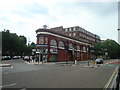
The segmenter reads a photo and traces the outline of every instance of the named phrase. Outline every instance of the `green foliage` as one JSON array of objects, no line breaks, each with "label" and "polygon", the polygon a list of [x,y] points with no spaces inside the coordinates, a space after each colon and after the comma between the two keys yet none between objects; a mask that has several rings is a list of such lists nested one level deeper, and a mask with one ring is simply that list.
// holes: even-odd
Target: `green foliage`
[{"label": "green foliage", "polygon": [[106,52],[109,54],[107,56],[110,58],[116,59],[114,58],[120,58],[120,45],[116,42],[114,40],[108,39],[104,41],[105,42],[95,44],[94,47],[94,54],[96,57],[100,56],[104,56]]},{"label": "green foliage", "polygon": [[35,43],[33,42],[30,44],[28,44],[27,51],[28,55],[33,55],[31,53],[33,48],[34,50],[35,48]]},{"label": "green foliage", "polygon": [[29,46],[26,45],[27,41],[26,37],[24,36],[19,36],[15,33],[10,33],[10,31],[9,30],[6,30],[2,31],[2,53],[3,57],[5,55],[15,56],[13,55],[21,55],[22,57],[23,54],[26,55],[30,54],[32,50],[29,49],[36,48],[34,47],[30,45],[31,46],[27,45]]}]

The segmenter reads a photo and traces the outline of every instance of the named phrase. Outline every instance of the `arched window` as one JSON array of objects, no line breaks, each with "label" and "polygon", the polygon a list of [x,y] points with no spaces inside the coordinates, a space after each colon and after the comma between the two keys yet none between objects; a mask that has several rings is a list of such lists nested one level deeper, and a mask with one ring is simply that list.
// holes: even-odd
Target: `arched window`
[{"label": "arched window", "polygon": [[86,47],[84,45],[83,50],[84,51],[86,51]]},{"label": "arched window", "polygon": [[55,39],[52,39],[50,42],[50,46],[54,46],[57,47],[57,43]]},{"label": "arched window", "polygon": [[64,48],[64,44],[61,40],[58,44],[59,49],[60,48]]},{"label": "arched window", "polygon": [[44,37],[39,37],[39,44],[44,44]]},{"label": "arched window", "polygon": [[48,37],[45,37],[45,44],[48,44]]},{"label": "arched window", "polygon": [[73,49],[73,46],[70,42],[69,47],[69,49]]},{"label": "arched window", "polygon": [[80,50],[80,46],[78,44],[77,46],[77,50]]}]

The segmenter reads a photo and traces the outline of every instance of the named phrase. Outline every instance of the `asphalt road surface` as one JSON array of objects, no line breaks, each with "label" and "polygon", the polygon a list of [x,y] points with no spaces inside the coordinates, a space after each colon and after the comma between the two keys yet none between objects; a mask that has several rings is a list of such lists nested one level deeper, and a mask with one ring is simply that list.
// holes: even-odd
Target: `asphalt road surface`
[{"label": "asphalt road surface", "polygon": [[59,64],[47,65],[48,64],[44,65],[41,64],[37,65],[31,65],[27,64],[23,61],[19,60],[12,60],[10,61],[6,61],[4,62],[9,63],[13,65],[13,68],[3,68],[2,73],[2,88],[104,88],[107,83],[109,80],[114,71],[117,66],[118,65],[114,65],[108,66],[110,65],[105,65],[98,67],[90,68],[92,67],[84,67],[81,65],[63,65]]}]

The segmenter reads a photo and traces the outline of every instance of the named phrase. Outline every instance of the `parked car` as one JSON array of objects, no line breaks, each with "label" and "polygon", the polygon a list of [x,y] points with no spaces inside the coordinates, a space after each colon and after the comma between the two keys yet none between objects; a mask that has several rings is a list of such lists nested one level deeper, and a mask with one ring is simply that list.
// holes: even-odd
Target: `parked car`
[{"label": "parked car", "polygon": [[9,56],[2,56],[2,60],[8,60],[12,58]]},{"label": "parked car", "polygon": [[104,62],[102,58],[98,58],[95,60],[97,64],[103,64],[103,62]]},{"label": "parked car", "polygon": [[11,58],[15,59],[19,59],[21,57],[19,56],[14,56]]}]

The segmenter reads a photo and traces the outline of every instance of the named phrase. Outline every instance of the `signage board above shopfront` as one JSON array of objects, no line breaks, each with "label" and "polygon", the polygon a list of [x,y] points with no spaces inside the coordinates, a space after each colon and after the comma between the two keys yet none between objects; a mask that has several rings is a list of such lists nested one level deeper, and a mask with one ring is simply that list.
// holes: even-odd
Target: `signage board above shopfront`
[{"label": "signage board above shopfront", "polygon": [[50,48],[50,52],[54,54],[57,54],[57,49],[55,48]]}]

